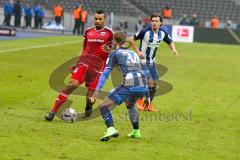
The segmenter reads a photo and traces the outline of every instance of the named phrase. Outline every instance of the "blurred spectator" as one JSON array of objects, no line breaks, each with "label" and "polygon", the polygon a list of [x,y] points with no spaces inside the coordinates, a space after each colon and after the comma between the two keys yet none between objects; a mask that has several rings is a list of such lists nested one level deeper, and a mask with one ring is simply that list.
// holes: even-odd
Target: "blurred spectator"
[{"label": "blurred spectator", "polygon": [[135,27],[135,31],[136,33],[140,31],[143,27],[143,22],[141,18],[139,18]]},{"label": "blurred spectator", "polygon": [[38,18],[39,14],[39,8],[40,8],[39,4],[35,4],[34,9],[33,7],[34,17],[34,28],[38,28],[39,24],[39,16]]},{"label": "blurred spectator", "polygon": [[128,29],[128,21],[125,21],[124,24],[124,28],[125,30]]},{"label": "blurred spectator", "polygon": [[21,7],[20,1],[18,0],[16,4],[14,5],[13,9],[14,19],[15,17],[14,22],[15,27],[20,27],[21,23],[22,8]]},{"label": "blurred spectator", "polygon": [[79,4],[78,0],[74,0],[74,6],[79,6]]},{"label": "blurred spectator", "polygon": [[25,23],[25,27],[31,27],[32,18],[33,14],[33,9],[27,4],[24,9],[24,15]]},{"label": "blurred spectator", "polygon": [[124,24],[125,23],[121,22],[120,21],[119,26],[117,26],[116,30],[119,31],[124,31]]},{"label": "blurred spectator", "polygon": [[239,29],[240,31],[240,20],[239,23],[237,25],[237,29]]},{"label": "blurred spectator", "polygon": [[215,29],[217,29],[219,26],[219,18],[218,20],[217,16],[214,16],[211,20],[211,27]]},{"label": "blurred spectator", "polygon": [[190,25],[193,26],[199,26],[199,17],[198,19],[197,14],[193,14],[191,20],[190,21]]},{"label": "blurred spectator", "polygon": [[10,0],[9,1],[9,2],[4,5],[4,18],[3,25],[10,26],[11,18],[11,17],[13,13],[13,5]]},{"label": "blurred spectator", "polygon": [[54,8],[54,12],[55,20],[56,23],[60,24],[63,17],[63,6],[62,8],[61,4],[56,4]]},{"label": "blurred spectator", "polygon": [[41,28],[42,28],[43,24],[43,20],[45,16],[44,10],[39,4],[38,18],[38,27]]},{"label": "blurred spectator", "polygon": [[73,34],[74,36],[77,30],[77,34],[80,35],[80,29],[81,17],[82,7],[80,4],[78,7],[77,5],[73,11],[74,22],[75,21],[73,32]]},{"label": "blurred spectator", "polygon": [[170,5],[166,5],[166,6],[163,10],[163,17],[166,18],[172,18],[172,9],[168,6]]},{"label": "blurred spectator", "polygon": [[84,34],[85,24],[87,23],[88,13],[84,8],[82,8],[81,17],[81,25],[80,23],[81,27],[81,34],[83,35]]},{"label": "blurred spectator", "polygon": [[182,25],[189,25],[189,21],[187,15],[188,14],[184,14],[182,18],[180,20],[179,24]]},{"label": "blurred spectator", "polygon": [[40,4],[36,4],[34,7],[34,23],[35,21],[34,27],[37,28],[42,28],[43,23],[43,19],[45,16],[44,10],[41,6]]},{"label": "blurred spectator", "polygon": [[224,27],[228,28],[232,28],[232,22],[233,21],[229,20],[226,22],[226,26]]}]

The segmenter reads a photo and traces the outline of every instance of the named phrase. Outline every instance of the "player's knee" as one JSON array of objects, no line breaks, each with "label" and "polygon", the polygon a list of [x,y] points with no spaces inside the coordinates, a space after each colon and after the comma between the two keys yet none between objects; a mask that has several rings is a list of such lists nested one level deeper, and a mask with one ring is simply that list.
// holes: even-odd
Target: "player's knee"
[{"label": "player's knee", "polygon": [[74,79],[70,79],[69,84],[70,86],[77,87],[79,85],[79,81]]},{"label": "player's knee", "polygon": [[115,104],[116,103],[107,97],[105,97],[103,101],[101,103],[99,107],[108,106],[109,107],[115,105]]},{"label": "player's knee", "polygon": [[126,107],[129,108],[134,106],[134,103],[133,103],[129,101],[125,101]]},{"label": "player's knee", "polygon": [[155,84],[153,80],[148,80],[147,83],[149,87],[154,87]]}]

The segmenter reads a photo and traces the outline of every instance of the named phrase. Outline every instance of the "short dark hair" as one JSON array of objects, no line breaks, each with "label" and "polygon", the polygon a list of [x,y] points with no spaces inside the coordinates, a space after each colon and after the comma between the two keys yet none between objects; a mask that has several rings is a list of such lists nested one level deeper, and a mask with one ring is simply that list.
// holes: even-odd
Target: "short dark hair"
[{"label": "short dark hair", "polygon": [[102,10],[96,10],[96,12],[94,13],[99,14],[104,14],[105,16],[105,12]]},{"label": "short dark hair", "polygon": [[150,18],[152,20],[153,17],[159,17],[161,23],[162,21],[163,23],[163,19],[161,15],[157,13],[153,13]]},{"label": "short dark hair", "polygon": [[125,33],[121,31],[117,32],[115,32],[113,36],[115,42],[116,41],[118,43],[122,45],[123,44],[126,42],[127,37]]}]

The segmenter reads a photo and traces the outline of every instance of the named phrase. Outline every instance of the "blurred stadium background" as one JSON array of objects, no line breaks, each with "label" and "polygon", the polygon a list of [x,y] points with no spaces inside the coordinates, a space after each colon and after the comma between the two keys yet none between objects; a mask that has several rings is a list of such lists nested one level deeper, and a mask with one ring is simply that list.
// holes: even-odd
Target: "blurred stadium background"
[{"label": "blurred stadium background", "polygon": [[[80,0],[22,0],[20,1],[23,10],[27,4],[33,7],[35,4],[40,4],[44,11],[45,15],[43,21],[44,24],[54,20],[53,8],[57,4],[62,4],[64,11],[64,18],[62,22],[65,29],[65,33],[71,33],[74,27],[73,10],[77,4],[81,4],[87,11],[89,15],[85,28],[93,24],[93,13],[98,9],[104,10],[108,15],[108,25],[115,30],[123,30],[130,34],[131,34],[137,31],[145,24],[149,22],[148,16],[155,12],[161,13],[163,15],[164,8],[169,7],[172,11],[170,18],[164,18],[164,25],[170,25],[169,32],[172,33],[172,30],[177,30],[171,27],[175,25],[194,26],[194,30],[188,27],[178,28],[177,31],[180,32],[175,39],[186,39],[186,37],[180,37],[188,34],[190,37],[190,41],[201,42],[207,42],[239,44],[240,28],[240,0],[200,0],[202,1],[194,0]],[[2,24],[4,17],[4,5],[10,0],[0,0],[0,24]],[[218,17],[219,23],[217,28],[221,30],[212,30],[211,21],[215,15]],[[22,11],[21,17],[21,28],[17,30],[30,30],[28,29],[24,29],[24,11]],[[12,15],[11,24],[14,27],[14,19]],[[34,24],[34,17],[32,20],[32,27]],[[206,39],[206,35],[208,35]]]}]

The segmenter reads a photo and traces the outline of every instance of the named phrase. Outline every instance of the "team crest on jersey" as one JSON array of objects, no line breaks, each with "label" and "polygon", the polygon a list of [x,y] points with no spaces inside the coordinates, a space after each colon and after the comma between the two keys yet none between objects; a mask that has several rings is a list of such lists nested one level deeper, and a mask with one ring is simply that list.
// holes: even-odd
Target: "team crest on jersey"
[{"label": "team crest on jersey", "polygon": [[106,32],[101,32],[101,36],[102,36],[106,35]]}]

